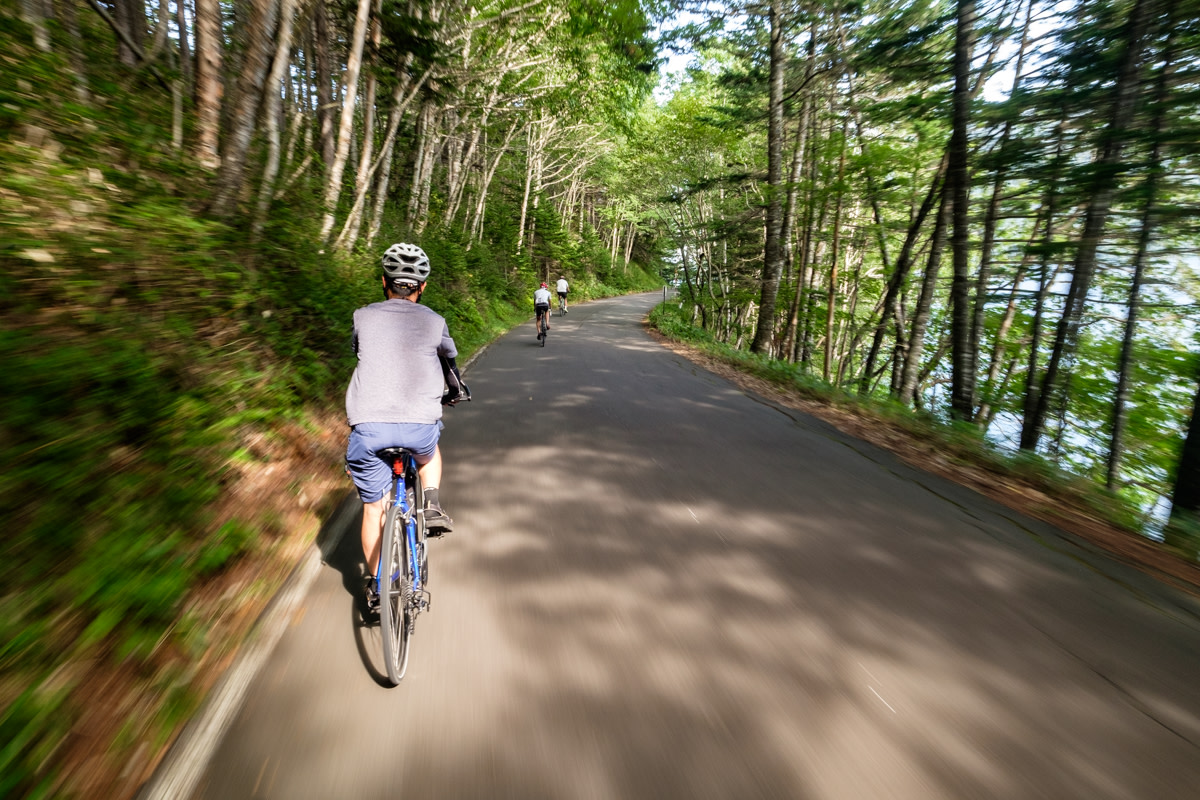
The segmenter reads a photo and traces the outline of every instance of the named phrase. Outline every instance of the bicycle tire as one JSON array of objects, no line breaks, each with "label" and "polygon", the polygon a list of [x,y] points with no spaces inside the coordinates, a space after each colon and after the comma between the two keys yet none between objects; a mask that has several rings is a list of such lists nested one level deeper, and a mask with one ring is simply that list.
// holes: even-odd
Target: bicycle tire
[{"label": "bicycle tire", "polygon": [[542,329],[542,334],[540,340],[540,346],[545,348],[546,341],[548,334],[544,325]]},{"label": "bicycle tire", "polygon": [[411,607],[412,589],[411,561],[408,557],[407,537],[404,530],[404,517],[401,513],[399,503],[393,502],[387,510],[381,546],[381,568],[379,578],[380,606],[380,621],[385,667],[389,681],[395,686],[404,676],[408,663],[412,625]]}]

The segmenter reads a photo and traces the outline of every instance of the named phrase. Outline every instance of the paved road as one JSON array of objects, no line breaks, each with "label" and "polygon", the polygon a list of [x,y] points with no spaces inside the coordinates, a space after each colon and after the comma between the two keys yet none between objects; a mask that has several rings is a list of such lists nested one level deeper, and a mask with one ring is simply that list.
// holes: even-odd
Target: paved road
[{"label": "paved road", "polygon": [[1195,798],[1200,796],[1200,628],[1196,604],[1052,530],[934,477],[810,418],[751,396],[651,342],[638,323],[656,299],[649,295],[580,305],[555,323],[546,349],[537,348],[531,323],[501,339],[474,364],[468,377],[477,401],[448,413],[444,502],[456,519],[456,533],[431,545],[433,612],[419,621],[408,676],[397,689],[379,685],[375,632],[356,627],[352,589],[357,587],[356,531],[332,547],[306,601],[258,679],[199,787],[195,798],[823,798]]}]

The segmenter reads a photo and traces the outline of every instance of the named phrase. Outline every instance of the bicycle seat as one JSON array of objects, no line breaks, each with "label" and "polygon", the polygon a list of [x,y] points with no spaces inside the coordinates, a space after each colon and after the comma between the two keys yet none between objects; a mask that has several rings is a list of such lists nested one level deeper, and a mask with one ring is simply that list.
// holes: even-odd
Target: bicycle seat
[{"label": "bicycle seat", "polygon": [[403,447],[388,447],[377,451],[376,455],[383,460],[392,462],[412,452],[408,449]]}]

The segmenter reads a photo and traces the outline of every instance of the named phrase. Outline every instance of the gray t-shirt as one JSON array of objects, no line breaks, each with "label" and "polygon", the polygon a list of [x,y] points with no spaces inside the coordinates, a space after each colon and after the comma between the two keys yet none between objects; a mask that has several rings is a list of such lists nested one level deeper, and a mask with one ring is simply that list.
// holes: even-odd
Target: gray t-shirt
[{"label": "gray t-shirt", "polygon": [[436,423],[442,416],[441,400],[444,382],[439,356],[456,357],[457,351],[444,319],[431,309],[406,299],[391,299],[357,309],[354,313],[354,348],[359,360],[346,393],[347,422],[352,426],[362,423]]}]

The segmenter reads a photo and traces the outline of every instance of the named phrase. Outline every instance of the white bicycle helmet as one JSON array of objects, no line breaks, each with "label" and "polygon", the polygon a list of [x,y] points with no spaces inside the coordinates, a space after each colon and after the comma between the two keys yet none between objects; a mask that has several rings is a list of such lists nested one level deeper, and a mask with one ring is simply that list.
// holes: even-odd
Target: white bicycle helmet
[{"label": "white bicycle helmet", "polygon": [[416,245],[405,243],[396,243],[387,249],[382,258],[383,271],[390,279],[408,282],[422,283],[426,281],[431,271],[430,262],[424,251]]}]

